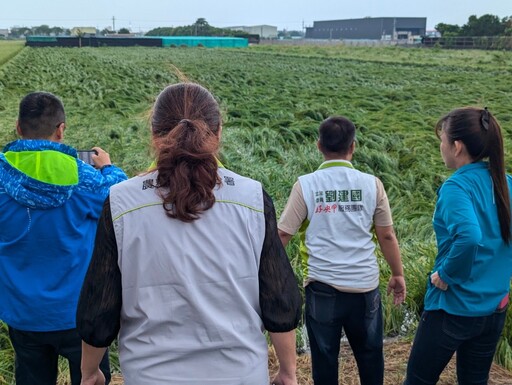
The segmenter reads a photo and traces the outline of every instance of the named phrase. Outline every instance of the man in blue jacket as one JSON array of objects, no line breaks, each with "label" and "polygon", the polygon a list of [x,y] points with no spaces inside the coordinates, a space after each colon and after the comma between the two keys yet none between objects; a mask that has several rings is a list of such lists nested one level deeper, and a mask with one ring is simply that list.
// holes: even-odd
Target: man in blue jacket
[{"label": "man in blue jacket", "polygon": [[[76,331],[75,315],[80,290],[91,256],[98,218],[111,186],[128,178],[121,169],[111,164],[109,154],[96,146],[97,155],[92,156],[95,168],[78,159],[76,150],[62,143],[65,129],[65,113],[62,103],[55,95],[45,92],[32,92],[21,100],[16,128],[21,139],[8,144],[0,155],[0,317],[9,327],[9,334],[16,354],[15,375],[17,385],[56,385],[59,355],[65,357],[69,362],[72,385],[80,385],[81,338]],[[103,360],[102,369],[110,379],[107,354]]]}]

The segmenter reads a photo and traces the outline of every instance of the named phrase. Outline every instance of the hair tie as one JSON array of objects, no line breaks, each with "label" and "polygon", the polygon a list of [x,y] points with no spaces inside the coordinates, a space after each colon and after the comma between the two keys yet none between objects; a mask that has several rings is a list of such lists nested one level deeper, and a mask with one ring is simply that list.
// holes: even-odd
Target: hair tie
[{"label": "hair tie", "polygon": [[481,117],[480,120],[482,126],[485,131],[488,131],[490,118],[490,114],[487,107],[484,107],[484,108],[481,113]]}]

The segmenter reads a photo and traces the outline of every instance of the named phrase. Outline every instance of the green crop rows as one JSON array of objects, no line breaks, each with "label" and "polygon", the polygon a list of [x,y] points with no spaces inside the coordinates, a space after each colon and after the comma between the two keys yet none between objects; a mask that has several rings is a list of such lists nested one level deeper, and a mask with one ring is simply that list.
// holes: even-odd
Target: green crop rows
[{"label": "green crop rows", "polygon": [[[439,142],[432,131],[437,119],[452,108],[466,105],[487,106],[499,119],[504,130],[507,151],[511,150],[512,118],[512,54],[504,52],[456,51],[387,48],[307,47],[271,47],[243,49],[163,49],[139,48],[61,49],[56,48],[26,49],[0,68],[0,143],[4,144],[16,137],[14,131],[18,102],[29,91],[42,90],[53,92],[62,98],[67,112],[66,142],[78,148],[89,148],[97,144],[110,152],[112,159],[131,175],[144,170],[151,162],[148,121],[152,102],[164,86],[182,79],[198,82],[209,88],[221,103],[224,116],[222,160],[226,167],[259,180],[274,199],[279,216],[296,176],[315,170],[321,161],[315,143],[318,124],[329,115],[342,114],[353,120],[358,128],[355,166],[362,171],[373,173],[382,179],[387,190],[402,251],[409,294],[406,306],[396,310],[385,297],[385,328],[388,335],[413,333],[415,325],[415,313],[421,308],[426,277],[435,256],[435,243],[431,223],[437,188],[449,174],[439,156]],[[512,356],[510,346],[505,338],[499,347],[499,360],[512,369]],[[296,241],[287,248],[298,279],[302,279]],[[512,341],[512,317],[509,316],[506,328],[508,341]],[[382,286],[386,283],[389,271],[382,263]],[[0,349],[7,344],[0,338]]]},{"label": "green crop rows", "polygon": [[0,41],[0,65],[4,64],[5,63],[13,57],[20,51],[23,49],[24,43],[21,41]]}]

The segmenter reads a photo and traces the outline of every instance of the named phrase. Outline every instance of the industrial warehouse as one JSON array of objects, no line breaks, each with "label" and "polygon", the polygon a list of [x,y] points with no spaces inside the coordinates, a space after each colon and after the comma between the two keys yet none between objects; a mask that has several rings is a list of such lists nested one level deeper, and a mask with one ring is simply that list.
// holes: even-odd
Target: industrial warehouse
[{"label": "industrial warehouse", "polygon": [[327,39],[360,40],[364,39],[369,40],[404,40],[412,43],[415,39],[419,39],[425,35],[427,19],[424,17],[379,17],[375,18],[367,17],[368,18],[337,20],[321,21],[314,21],[313,27],[306,28],[306,33],[305,37],[308,39]]}]

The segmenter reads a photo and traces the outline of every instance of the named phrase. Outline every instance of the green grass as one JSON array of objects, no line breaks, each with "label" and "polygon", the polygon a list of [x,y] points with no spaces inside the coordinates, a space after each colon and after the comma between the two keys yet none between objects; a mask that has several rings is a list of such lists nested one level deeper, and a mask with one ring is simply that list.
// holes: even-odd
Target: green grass
[{"label": "green grass", "polygon": [[0,66],[7,62],[23,49],[25,41],[16,40],[14,41],[5,40],[0,40]]},{"label": "green grass", "polygon": [[[432,49],[337,47],[285,47],[263,46],[246,49],[185,49],[119,48],[79,49],[57,48],[24,49],[0,69],[0,143],[4,144],[16,137],[14,128],[19,100],[29,91],[45,89],[62,97],[67,113],[66,143],[85,150],[97,144],[109,151],[113,160],[131,175],[142,171],[150,164],[148,115],[155,97],[164,86],[186,77],[207,86],[220,101],[224,116],[221,160],[228,168],[261,181],[274,200],[278,215],[282,211],[292,185],[299,175],[315,170],[322,161],[315,145],[318,124],[329,115],[340,114],[351,118],[358,128],[356,153],[354,163],[358,169],[375,174],[384,182],[391,202],[396,230],[401,246],[408,289],[407,304],[397,309],[384,297],[386,334],[393,335],[414,332],[417,311],[422,308],[427,272],[431,269],[436,251],[431,221],[437,188],[449,174],[439,156],[439,143],[432,130],[438,118],[453,108],[466,105],[487,106],[500,120],[504,129],[508,165],[511,159],[512,106],[512,52],[444,51]],[[504,339],[500,344],[498,360],[512,369],[512,326],[510,313]],[[295,238],[287,249],[298,280],[303,280]],[[385,287],[390,270],[380,257],[382,276],[381,287]],[[8,345],[0,345],[0,354],[10,354]],[[12,365],[0,356],[0,377],[4,365]]]},{"label": "green grass", "polygon": [[6,324],[0,322],[0,384],[2,385],[13,384],[14,382],[13,378],[14,364],[14,354],[11,342],[8,336],[8,329]]},{"label": "green grass", "polygon": [[412,64],[424,66],[444,66],[442,65],[465,67],[505,67],[512,65],[512,53],[508,51],[460,50],[446,50],[433,48],[415,47],[399,47],[395,46],[385,47],[361,47],[338,45],[327,46],[305,45],[290,46],[277,44],[256,46],[251,49],[261,52],[269,52],[281,55],[291,55],[336,58],[347,60],[354,60],[389,63],[395,63]]}]

